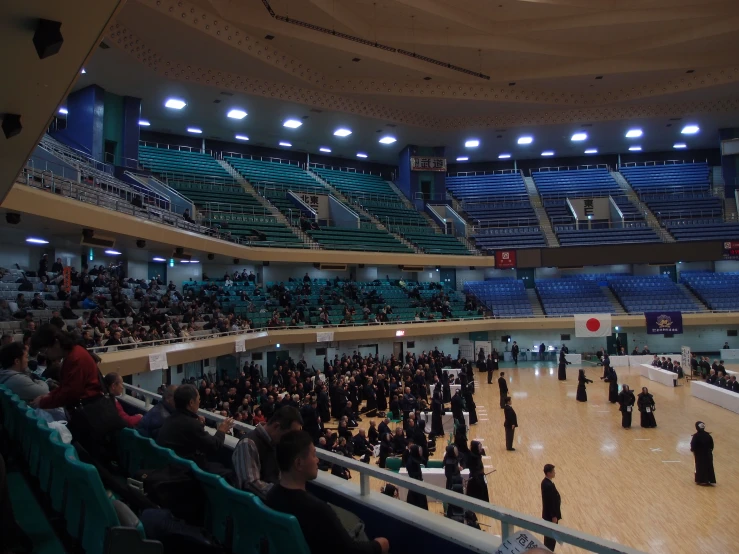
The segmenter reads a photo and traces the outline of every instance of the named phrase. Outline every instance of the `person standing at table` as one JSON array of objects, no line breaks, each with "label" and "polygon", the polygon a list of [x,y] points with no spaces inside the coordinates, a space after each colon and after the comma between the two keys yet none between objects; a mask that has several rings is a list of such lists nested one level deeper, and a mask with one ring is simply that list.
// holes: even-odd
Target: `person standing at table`
[{"label": "person standing at table", "polygon": [[508,395],[508,388],[507,381],[505,378],[505,373],[501,371],[498,381],[500,396],[500,405],[501,409],[505,409],[505,400]]},{"label": "person standing at table", "polygon": [[594,382],[591,380],[586,378],[584,371],[584,369],[580,369],[578,376],[578,383],[576,395],[576,400],[582,402],[587,402],[586,384]]},{"label": "person standing at table", "polygon": [[647,387],[642,387],[642,391],[638,396],[637,405],[641,415],[641,427],[646,428],[653,428],[657,426],[654,414],[655,406],[653,395],[649,393]]},{"label": "person standing at table", "polygon": [[716,480],[713,462],[713,454],[714,443],[710,434],[705,431],[705,424],[699,420],[695,425],[697,431],[692,437],[690,445],[691,452],[693,452],[695,461],[695,483],[702,486],[711,486],[716,484]]},{"label": "person standing at table", "polygon": [[504,411],[505,419],[504,423],[506,442],[506,451],[515,451],[513,444],[515,430],[517,427],[517,416],[515,411],[511,405],[511,397],[506,397]]},{"label": "person standing at table", "polygon": [[628,385],[624,384],[622,390],[618,395],[618,402],[620,406],[619,410],[622,414],[622,427],[626,429],[631,428],[632,420],[633,407],[636,401],[635,395],[630,389]]},{"label": "person standing at table", "polygon": [[520,349],[516,342],[517,341],[514,341],[511,350],[511,354],[515,365],[516,364],[517,366],[518,357]]},{"label": "person standing at table", "polygon": [[[541,481],[542,511],[542,518],[547,521],[558,525],[561,516],[561,497],[553,481],[556,474],[554,465],[547,463],[544,467],[545,478]],[[555,538],[550,537],[544,537],[544,544],[550,551],[554,552],[556,544]]]}]

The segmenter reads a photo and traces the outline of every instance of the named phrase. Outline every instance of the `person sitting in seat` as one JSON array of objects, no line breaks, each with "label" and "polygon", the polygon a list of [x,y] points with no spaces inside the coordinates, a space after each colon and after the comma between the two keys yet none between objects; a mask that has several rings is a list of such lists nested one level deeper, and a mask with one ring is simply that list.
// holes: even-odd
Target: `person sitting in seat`
[{"label": "person sitting in seat", "polygon": [[175,411],[174,396],[177,386],[172,385],[165,388],[162,395],[162,400],[147,412],[138,424],[137,429],[143,436],[156,439],[161,428],[165,420],[171,416]]},{"label": "person sitting in seat", "polygon": [[28,350],[19,342],[12,342],[0,348],[0,384],[4,385],[21,399],[26,402],[30,402],[40,396],[48,394],[49,388],[46,382],[37,378],[27,370],[28,366]]},{"label": "person sitting in seat", "polygon": [[127,427],[137,427],[143,416],[142,414],[130,415],[124,410],[120,402],[116,397],[120,396],[124,393],[124,388],[122,378],[117,373],[111,372],[104,377],[104,382],[110,393],[115,399],[115,402],[118,414],[122,420],[126,422]]}]

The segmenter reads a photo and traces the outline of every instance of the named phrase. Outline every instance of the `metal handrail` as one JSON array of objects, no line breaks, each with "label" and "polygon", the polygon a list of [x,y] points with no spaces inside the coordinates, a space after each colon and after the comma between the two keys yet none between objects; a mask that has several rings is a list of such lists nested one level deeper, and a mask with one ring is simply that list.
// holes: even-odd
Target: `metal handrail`
[{"label": "metal handrail", "polygon": [[[554,538],[559,542],[569,544],[599,554],[645,554],[638,550],[603,539],[532,516],[413,479],[407,476],[322,449],[316,449],[318,459],[347,468],[358,475],[360,480],[358,490],[360,498],[380,494],[379,491],[372,491],[370,477],[413,491],[491,518],[501,523],[501,538],[503,542],[514,534],[516,527]],[[153,400],[162,401],[161,395],[124,383],[125,394],[121,397],[122,401],[135,405],[127,396],[132,393],[143,397],[143,409],[149,410]],[[217,425],[223,421],[226,417],[203,410],[198,410],[198,414]],[[240,422],[234,422],[234,427],[245,432],[253,431],[254,427]],[[454,530],[459,530],[460,543],[464,535],[471,531],[461,523]],[[352,483],[337,479],[335,482],[350,487],[357,487]],[[225,442],[227,448],[233,448],[236,439]],[[333,476],[325,475],[327,482],[334,482]],[[497,545],[491,545],[490,553],[496,549]],[[322,475],[318,482],[324,481]],[[413,511],[419,508],[408,508]]]},{"label": "metal handrail", "polygon": [[[634,162],[627,162],[621,163],[617,165],[617,169],[624,167],[653,166],[665,165],[676,165],[692,163],[701,163],[701,160],[695,161],[697,160],[686,161],[688,160],[666,160],[662,161],[656,161]],[[707,158],[702,162],[708,163]]]},{"label": "metal handrail", "polygon": [[213,150],[207,150],[203,151],[200,147],[193,147],[182,145],[173,145],[166,143],[160,143],[148,141],[141,141],[140,139],[139,144],[140,146],[153,147],[158,148],[192,152],[205,153],[213,154]]},{"label": "metal handrail", "polygon": [[534,168],[529,169],[530,176],[535,172],[544,172],[565,171],[569,171],[591,169],[609,169],[609,164],[585,164],[587,165],[565,166],[547,166],[534,169]]},{"label": "metal handrail", "polygon": [[227,156],[230,157],[237,157],[243,159],[247,159],[263,161],[267,161],[271,163],[276,163],[300,166],[301,165],[299,161],[281,158],[265,156],[260,156],[254,155],[235,152],[228,152],[224,151],[219,153],[222,159]]},{"label": "metal handrail", "polygon": [[339,166],[337,167],[330,165],[311,162],[307,165],[309,169],[313,167],[327,169],[337,171],[343,171],[349,173],[356,173],[382,176],[382,172],[375,173],[371,171],[363,170],[352,168]]},{"label": "metal handrail", "polygon": [[449,172],[446,175],[451,177],[458,176],[467,176],[486,175],[509,174],[514,174],[519,171],[515,169],[498,169],[496,170],[475,171],[465,172],[457,172],[453,173]]}]

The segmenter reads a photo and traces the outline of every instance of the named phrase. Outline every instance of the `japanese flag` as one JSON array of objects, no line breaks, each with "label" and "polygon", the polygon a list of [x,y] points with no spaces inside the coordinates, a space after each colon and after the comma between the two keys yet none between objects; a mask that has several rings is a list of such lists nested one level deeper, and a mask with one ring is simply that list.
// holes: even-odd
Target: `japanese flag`
[{"label": "japanese flag", "polygon": [[612,335],[611,320],[611,314],[575,314],[575,331],[576,337],[603,337]]}]

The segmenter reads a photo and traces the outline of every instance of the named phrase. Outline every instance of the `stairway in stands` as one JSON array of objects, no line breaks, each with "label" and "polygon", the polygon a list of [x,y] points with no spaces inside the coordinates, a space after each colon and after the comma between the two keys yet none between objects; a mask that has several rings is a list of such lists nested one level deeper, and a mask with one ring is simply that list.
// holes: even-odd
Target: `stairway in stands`
[{"label": "stairway in stands", "polygon": [[532,311],[534,317],[544,317],[545,314],[542,306],[537,294],[536,289],[526,289],[527,296],[531,305]]},{"label": "stairway in stands", "polygon": [[662,227],[656,217],[646,204],[641,201],[634,190],[622,174],[617,171],[611,171],[611,174],[621,189],[631,202],[643,213],[648,224],[662,240],[662,242],[676,242],[673,236],[667,230]]},{"label": "stairway in stands", "polygon": [[532,177],[529,176],[524,179],[530,202],[538,218],[540,227],[544,235],[549,247],[559,247],[560,245],[547,214],[544,208],[539,194]]},{"label": "stairway in stands", "polygon": [[699,312],[706,312],[711,311],[709,307],[684,284],[678,282],[677,286],[681,291],[695,303],[698,308]]},{"label": "stairway in stands", "polygon": [[625,314],[627,313],[623,306],[613,292],[608,286],[602,286],[601,288],[604,294],[610,301],[613,306],[613,310],[612,313],[619,314]]},{"label": "stairway in stands", "polygon": [[725,183],[723,177],[722,166],[713,166],[711,175],[712,177],[711,182],[712,184],[711,191],[713,195],[723,200],[724,206],[724,221],[729,222],[735,222],[739,221],[739,215],[737,212],[737,199],[733,196],[729,197],[725,197]]}]

